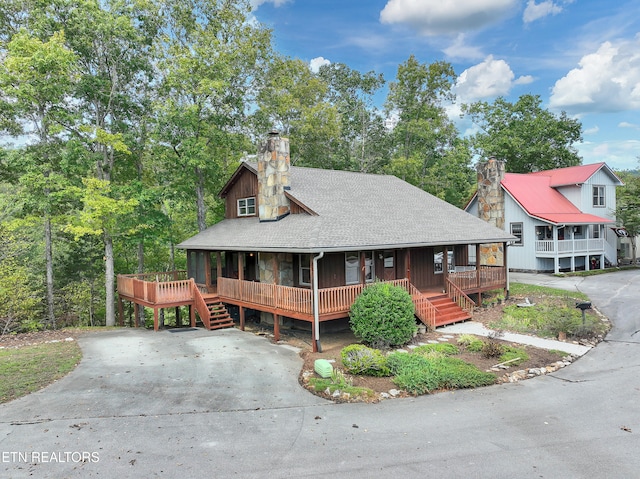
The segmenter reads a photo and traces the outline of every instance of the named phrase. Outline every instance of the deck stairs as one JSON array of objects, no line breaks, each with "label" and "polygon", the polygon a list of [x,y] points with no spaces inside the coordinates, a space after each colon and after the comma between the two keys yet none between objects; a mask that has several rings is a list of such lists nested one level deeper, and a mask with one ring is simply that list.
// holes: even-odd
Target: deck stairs
[{"label": "deck stairs", "polygon": [[471,314],[458,306],[450,297],[445,294],[433,296],[428,297],[429,301],[436,307],[437,311],[435,319],[435,326],[437,327],[468,320],[472,318]]}]

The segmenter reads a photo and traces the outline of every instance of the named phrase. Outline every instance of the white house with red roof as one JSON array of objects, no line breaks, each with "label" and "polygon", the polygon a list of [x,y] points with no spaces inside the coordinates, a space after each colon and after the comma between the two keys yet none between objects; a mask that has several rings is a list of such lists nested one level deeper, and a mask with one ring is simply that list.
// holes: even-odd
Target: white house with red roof
[{"label": "white house with red roof", "polygon": [[479,189],[464,210],[486,220],[519,238],[508,246],[508,269],[518,271],[553,272],[583,270],[604,267],[606,263],[617,264],[617,236],[614,230],[615,225],[616,187],[622,185],[621,181],[605,163],[599,163],[523,174],[505,173],[504,162],[492,158],[478,165]]}]

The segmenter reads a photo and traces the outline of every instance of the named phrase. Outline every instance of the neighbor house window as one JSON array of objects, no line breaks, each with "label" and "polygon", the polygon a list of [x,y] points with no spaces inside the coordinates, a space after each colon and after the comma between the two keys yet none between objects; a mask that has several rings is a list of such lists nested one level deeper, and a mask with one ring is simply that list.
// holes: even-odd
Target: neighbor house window
[{"label": "neighbor house window", "polygon": [[605,187],[603,186],[593,186],[593,206],[596,207],[604,207],[605,205]]},{"label": "neighbor house window", "polygon": [[601,237],[600,225],[592,225],[592,238],[597,239]]},{"label": "neighbor house window", "polygon": [[522,246],[523,244],[523,223],[519,222],[520,223],[510,223],[510,233],[518,239],[514,241],[513,245],[518,246]]},{"label": "neighbor house window", "polygon": [[251,197],[249,198],[237,199],[237,207],[238,205],[237,212],[238,216],[255,216],[255,197]]},{"label": "neighbor house window", "polygon": [[307,254],[300,254],[299,257],[299,285],[310,286],[311,284],[311,255]]}]

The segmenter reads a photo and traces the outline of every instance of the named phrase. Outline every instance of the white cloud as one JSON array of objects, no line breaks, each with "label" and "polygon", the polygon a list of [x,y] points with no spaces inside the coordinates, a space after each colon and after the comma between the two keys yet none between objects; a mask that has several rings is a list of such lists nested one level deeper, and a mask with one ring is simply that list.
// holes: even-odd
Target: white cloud
[{"label": "white cloud", "polygon": [[520,4],[520,0],[459,0],[455,1],[445,0],[389,0],[380,14],[380,22],[387,24],[407,24],[421,33],[427,35],[455,34],[481,28],[494,23],[509,14]]},{"label": "white cloud", "polygon": [[536,4],[535,0],[529,0],[526,8],[523,14],[523,20],[525,23],[529,23],[549,15],[556,15],[562,11],[562,7],[550,0],[543,1],[543,2]]},{"label": "white cloud", "polygon": [[625,121],[618,123],[618,127],[623,128],[640,129],[640,125],[631,123]]},{"label": "white cloud", "polygon": [[317,57],[310,60],[309,65],[310,69],[315,73],[317,73],[318,72],[320,67],[324,65],[330,65],[331,63],[329,60],[324,58],[325,57],[319,56],[321,57]]},{"label": "white cloud", "polygon": [[640,33],[634,39],[615,42],[604,42],[595,52],[583,56],[578,67],[572,70],[565,76],[557,81],[552,89],[550,100],[550,108],[566,110],[576,114],[582,114],[592,112],[609,112],[633,110],[640,109],[640,54]]},{"label": "white cloud", "polygon": [[442,51],[449,57],[459,59],[479,59],[485,56],[478,47],[472,46],[465,44],[465,35],[461,32],[451,45]]},{"label": "white cloud", "polygon": [[619,170],[625,170],[636,169],[638,165],[637,153],[640,149],[640,141],[636,140],[620,140],[618,141],[594,142],[584,142],[575,145],[579,154],[583,159],[583,164],[590,164],[600,162],[605,162],[614,169]]},{"label": "white cloud", "polygon": [[532,83],[535,81],[534,77],[530,75],[519,76],[514,82],[514,85],[524,85]]},{"label": "white cloud", "polygon": [[506,95],[508,94],[514,82],[515,75],[508,64],[503,60],[496,60],[490,55],[483,62],[469,68],[462,72],[458,78],[456,83],[455,90],[459,99],[464,102],[471,102],[482,99]]},{"label": "white cloud", "polygon": [[291,0],[250,0],[250,4],[252,8],[252,10],[256,10],[259,6],[265,3],[273,3],[275,7],[279,7],[286,3],[287,3]]},{"label": "white cloud", "polygon": [[597,126],[593,126],[595,127],[589,128],[584,130],[584,135],[593,135],[597,134],[600,130],[601,129]]}]

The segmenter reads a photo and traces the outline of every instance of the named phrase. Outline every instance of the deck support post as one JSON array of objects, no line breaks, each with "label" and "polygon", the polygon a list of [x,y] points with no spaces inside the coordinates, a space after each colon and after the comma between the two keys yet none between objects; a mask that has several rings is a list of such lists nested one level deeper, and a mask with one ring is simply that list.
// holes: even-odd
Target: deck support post
[{"label": "deck support post", "polygon": [[190,321],[190,325],[192,328],[196,328],[195,309],[193,305],[189,305],[188,307],[189,309]]},{"label": "deck support post", "polygon": [[280,340],[280,331],[279,329],[280,315],[274,313],[273,315],[274,319],[274,341],[277,342]]},{"label": "deck support post", "polygon": [[119,320],[118,323],[120,327],[124,327],[124,310],[122,297],[118,293],[118,316]]},{"label": "deck support post", "polygon": [[175,309],[176,326],[179,327],[183,326],[182,325],[182,322],[180,312],[180,308],[178,305]]},{"label": "deck support post", "polygon": [[153,308],[154,312],[154,331],[158,332],[159,327],[158,321],[159,322],[158,308],[155,307]]},{"label": "deck support post", "polygon": [[134,324],[135,328],[138,328],[139,326],[139,306],[135,301],[134,304]]},{"label": "deck support post", "polygon": [[244,331],[245,329],[245,310],[243,306],[239,306],[239,311],[240,327],[241,331]]}]

